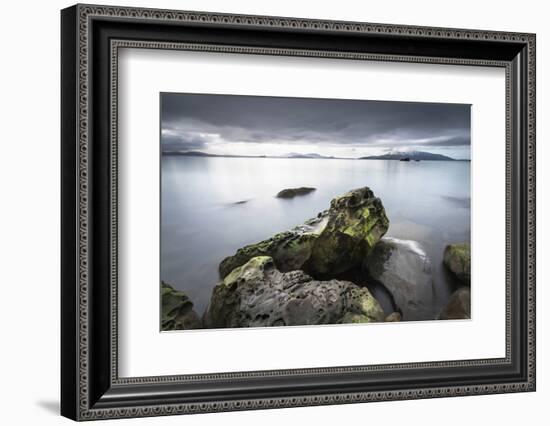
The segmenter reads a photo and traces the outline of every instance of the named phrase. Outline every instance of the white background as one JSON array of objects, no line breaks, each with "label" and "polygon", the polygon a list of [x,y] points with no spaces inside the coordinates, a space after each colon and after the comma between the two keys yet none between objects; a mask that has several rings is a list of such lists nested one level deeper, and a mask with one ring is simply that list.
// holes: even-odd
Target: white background
[{"label": "white background", "polygon": [[[121,198],[119,205],[119,375],[126,377],[261,370],[505,357],[505,74],[502,68],[331,60],[315,58],[228,55],[216,53],[124,49],[119,56],[119,181]],[[472,104],[472,250],[475,254],[472,266],[472,321],[436,321],[412,323],[386,323],[353,325],[193,331],[164,333],[158,332],[159,222],[159,172],[158,144],[159,120],[158,107],[159,93],[164,91],[282,96],[438,102]],[[214,348],[229,348],[222,358]],[[488,163],[494,166],[491,174],[486,173]]]},{"label": "white background", "polygon": [[[1,126],[0,180],[2,200],[0,227],[0,282],[2,290],[0,313],[2,340],[0,355],[0,383],[2,424],[69,424],[68,420],[58,417],[59,368],[59,10],[70,2],[52,0],[48,2],[28,1],[3,3],[1,32],[2,60],[0,84]],[[245,425],[314,422],[318,425],[352,422],[421,425],[456,425],[473,424],[490,419],[492,424],[513,425],[526,423],[543,424],[547,422],[550,393],[550,375],[548,345],[550,330],[550,316],[544,307],[550,296],[548,289],[549,269],[545,264],[550,255],[548,247],[550,207],[545,188],[550,184],[550,172],[543,161],[550,157],[549,128],[544,119],[550,114],[548,79],[550,72],[550,29],[547,24],[548,12],[541,1],[464,1],[451,3],[432,1],[355,2],[343,0],[332,2],[284,0],[258,2],[241,0],[149,1],[113,2],[106,0],[102,3],[171,8],[363,21],[537,32],[538,160],[538,277],[538,389],[536,393],[306,408],[151,419],[118,420],[119,424]],[[101,424],[118,424],[112,420]]]}]

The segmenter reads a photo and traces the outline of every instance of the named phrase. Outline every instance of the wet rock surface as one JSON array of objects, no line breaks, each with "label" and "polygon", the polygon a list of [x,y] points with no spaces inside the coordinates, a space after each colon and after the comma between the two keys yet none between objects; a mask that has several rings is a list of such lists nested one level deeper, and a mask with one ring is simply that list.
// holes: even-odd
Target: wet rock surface
[{"label": "wet rock surface", "polygon": [[413,241],[390,238],[383,238],[376,246],[373,251],[366,259],[363,265],[364,270],[370,277],[383,285],[392,295],[396,306],[399,310],[404,321],[433,319],[434,314],[433,309],[434,293],[431,262],[419,244]]}]

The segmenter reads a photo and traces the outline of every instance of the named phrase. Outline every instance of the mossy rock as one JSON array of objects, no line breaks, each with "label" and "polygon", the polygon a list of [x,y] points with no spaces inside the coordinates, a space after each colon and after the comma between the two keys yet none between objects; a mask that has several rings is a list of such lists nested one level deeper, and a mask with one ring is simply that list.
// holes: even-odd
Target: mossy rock
[{"label": "mossy rock", "polygon": [[202,323],[198,315],[193,309],[193,304],[184,292],[175,289],[167,283],[161,282],[161,327],[162,331],[193,329],[202,328]]},{"label": "mossy rock", "polygon": [[355,323],[365,323],[384,320],[384,313],[380,305],[367,289],[358,286],[350,282],[337,280],[318,281],[301,271],[297,270],[284,273],[278,270],[273,259],[268,256],[259,256],[251,259],[245,264],[234,269],[214,288],[210,303],[204,317],[204,325],[209,328],[279,326]]},{"label": "mossy rock", "polygon": [[373,192],[368,187],[364,187],[349,192],[332,200],[328,215],[328,222],[315,242],[311,255],[305,266],[305,270],[317,277],[333,276],[345,272],[362,263],[363,259],[370,254],[376,244],[388,230],[389,222],[384,208],[380,199],[374,196]]},{"label": "mossy rock", "polygon": [[470,243],[463,243],[461,244],[451,244],[446,247],[444,253],[444,263],[449,270],[462,282],[469,285],[471,280],[471,264]]},{"label": "mossy rock", "polygon": [[318,236],[316,233],[304,233],[293,231],[287,231],[278,234],[266,240],[240,248],[235,254],[224,259],[219,266],[219,273],[221,278],[225,277],[236,268],[244,264],[254,257],[261,256],[271,256],[279,269],[283,272],[300,269],[310,256],[314,243]]}]

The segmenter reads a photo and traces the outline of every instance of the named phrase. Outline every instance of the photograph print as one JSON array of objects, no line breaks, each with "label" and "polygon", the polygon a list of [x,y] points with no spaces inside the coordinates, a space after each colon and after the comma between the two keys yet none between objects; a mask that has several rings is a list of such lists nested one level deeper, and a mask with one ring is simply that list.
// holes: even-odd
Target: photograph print
[{"label": "photograph print", "polygon": [[161,198],[160,203],[160,329],[164,331],[229,328],[303,326],[470,319],[470,241],[471,105],[463,104],[176,93],[160,93]]}]

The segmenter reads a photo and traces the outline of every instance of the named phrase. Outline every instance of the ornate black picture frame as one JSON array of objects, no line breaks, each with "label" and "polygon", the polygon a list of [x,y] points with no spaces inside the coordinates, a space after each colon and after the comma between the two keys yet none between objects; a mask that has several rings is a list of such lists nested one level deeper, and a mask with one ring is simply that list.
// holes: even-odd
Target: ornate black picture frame
[{"label": "ornate black picture frame", "polygon": [[[221,14],[87,5],[76,5],[61,12],[62,86],[62,158],[62,268],[61,301],[62,339],[61,414],[75,420],[86,420],[377,401],[528,391],[535,391],[535,35],[518,33]],[[374,365],[175,376],[120,378],[118,374],[117,328],[117,51],[122,47],[189,50],[380,61],[413,62],[500,67],[506,70],[506,354],[505,358],[419,363]]]}]

